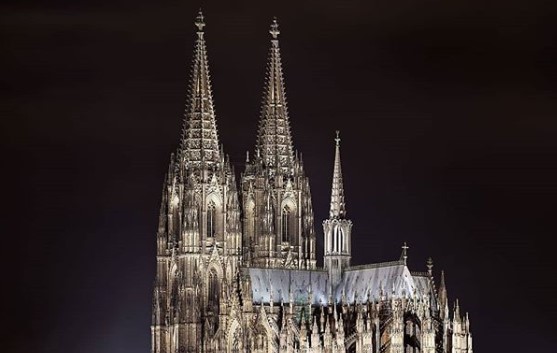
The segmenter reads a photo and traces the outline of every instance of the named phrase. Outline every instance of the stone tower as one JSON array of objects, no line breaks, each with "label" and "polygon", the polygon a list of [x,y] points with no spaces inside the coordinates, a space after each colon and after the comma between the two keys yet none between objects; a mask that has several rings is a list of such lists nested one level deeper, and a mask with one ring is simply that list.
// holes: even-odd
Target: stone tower
[{"label": "stone tower", "polygon": [[162,353],[196,351],[200,340],[204,337],[215,332],[223,319],[221,307],[227,288],[232,286],[240,258],[241,246],[240,209],[233,169],[219,146],[204,34],[203,14],[199,13],[196,21],[197,35],[181,140],[177,152],[172,155],[163,190],[157,237],[157,268],[153,298],[152,337],[152,352]]},{"label": "stone tower", "polygon": [[275,19],[270,28],[271,40],[257,140],[253,158],[246,161],[246,168],[241,178],[242,188],[243,219],[244,233],[243,243],[245,258],[248,264],[261,267],[315,268],[316,263],[315,238],[313,222],[313,212],[309,184],[301,158],[294,152],[287,106],[278,37],[279,32],[277,23]]}]

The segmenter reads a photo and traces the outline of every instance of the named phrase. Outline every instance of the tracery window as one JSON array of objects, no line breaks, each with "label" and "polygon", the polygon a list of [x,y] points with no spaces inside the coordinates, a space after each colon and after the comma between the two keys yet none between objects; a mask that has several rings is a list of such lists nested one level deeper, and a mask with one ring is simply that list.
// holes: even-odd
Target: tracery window
[{"label": "tracery window", "polygon": [[214,237],[216,233],[216,206],[214,202],[215,201],[210,201],[207,208],[207,236],[210,237]]}]

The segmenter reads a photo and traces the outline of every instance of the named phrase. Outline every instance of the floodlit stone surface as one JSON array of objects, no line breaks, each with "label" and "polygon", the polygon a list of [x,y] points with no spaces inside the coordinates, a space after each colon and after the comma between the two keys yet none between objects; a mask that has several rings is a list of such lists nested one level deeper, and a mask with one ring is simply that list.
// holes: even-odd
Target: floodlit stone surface
[{"label": "floodlit stone surface", "polygon": [[152,353],[213,352],[274,352],[473,353],[468,315],[461,316],[458,301],[451,316],[443,274],[437,289],[432,274],[432,261],[427,261],[428,273],[413,273],[406,264],[408,246],[404,245],[400,261],[351,267],[351,221],[347,218],[340,158],[340,138],[337,132],[329,219],[324,220],[324,268],[317,268],[314,223],[309,181],[305,174],[302,160],[294,152],[287,109],[278,38],[278,24],[273,20],[270,32],[272,36],[261,118],[255,155],[247,159],[238,190],[233,169],[219,144],[203,29],[205,25],[201,12],[196,20],[197,36],[188,102],[180,147],[172,157],[163,188],[157,236],[157,269],[153,295],[152,334]]}]

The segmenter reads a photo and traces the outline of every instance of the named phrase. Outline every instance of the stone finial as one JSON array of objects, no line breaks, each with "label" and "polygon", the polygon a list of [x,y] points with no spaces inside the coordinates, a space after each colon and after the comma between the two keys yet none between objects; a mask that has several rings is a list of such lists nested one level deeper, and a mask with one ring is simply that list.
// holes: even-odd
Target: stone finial
[{"label": "stone finial", "polygon": [[204,25],[205,27],[204,17],[200,8],[198,14],[196,18],[195,24],[200,32],[203,31]]},{"label": "stone finial", "polygon": [[433,261],[431,257],[430,256],[427,260],[426,264],[429,276],[431,277],[433,273]]},{"label": "stone finial", "polygon": [[403,262],[405,266],[407,264],[408,252],[409,247],[406,242],[404,242],[401,248],[403,248],[402,249],[401,259]]},{"label": "stone finial", "polygon": [[278,24],[277,19],[278,18],[274,17],[271,24],[269,33],[272,35],[273,39],[277,39],[280,32],[278,28]]}]

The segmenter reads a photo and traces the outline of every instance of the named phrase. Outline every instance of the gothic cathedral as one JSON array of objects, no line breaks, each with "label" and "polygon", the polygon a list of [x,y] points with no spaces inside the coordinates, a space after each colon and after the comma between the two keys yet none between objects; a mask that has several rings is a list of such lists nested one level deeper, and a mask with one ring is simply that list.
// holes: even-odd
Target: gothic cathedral
[{"label": "gothic cathedral", "polygon": [[364,353],[472,353],[472,339],[468,315],[461,315],[457,300],[451,313],[443,274],[437,287],[432,272],[433,262],[428,260],[426,272],[411,272],[406,265],[407,247],[403,246],[402,257],[398,261],[351,266],[351,243],[352,221],[347,218],[340,158],[340,138],[337,131],[329,218],[323,221],[324,268],[316,265],[316,238],[309,180],[305,173],[303,162],[293,146],[286,100],[276,20],[271,25],[271,41],[258,134],[253,155],[247,155],[246,165],[237,184],[234,169],[219,143],[207,59],[203,17],[200,12],[196,21],[197,35],[184,124],[178,149],[172,156],[163,187],[157,237],[156,276],[153,293],[151,353],[218,352],[291,352],[324,353],[345,352]]}]

